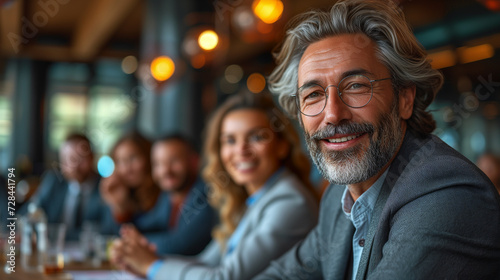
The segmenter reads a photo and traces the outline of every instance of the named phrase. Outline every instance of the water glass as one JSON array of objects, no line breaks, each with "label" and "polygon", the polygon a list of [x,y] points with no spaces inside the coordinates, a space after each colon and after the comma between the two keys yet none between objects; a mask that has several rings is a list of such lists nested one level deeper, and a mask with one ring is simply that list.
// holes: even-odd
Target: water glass
[{"label": "water glass", "polygon": [[63,255],[65,235],[66,231],[66,226],[63,224],[41,224],[39,226],[40,238],[39,242],[41,243],[39,247],[43,252],[42,262],[44,274],[56,274],[62,272],[64,268],[64,255]]}]

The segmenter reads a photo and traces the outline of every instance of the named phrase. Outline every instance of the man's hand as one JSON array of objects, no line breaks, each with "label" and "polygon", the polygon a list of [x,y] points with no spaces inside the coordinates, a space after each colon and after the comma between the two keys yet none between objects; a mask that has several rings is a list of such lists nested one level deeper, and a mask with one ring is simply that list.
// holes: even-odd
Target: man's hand
[{"label": "man's hand", "polygon": [[117,175],[114,174],[109,177],[102,179],[100,185],[100,190],[101,196],[106,203],[112,209],[113,213],[117,214],[121,214],[126,213],[127,209],[129,205],[129,190],[125,185],[121,183]]},{"label": "man's hand", "polygon": [[125,224],[121,226],[120,233],[121,237],[128,242],[136,242],[142,246],[148,248],[148,249],[151,253],[156,254],[156,245],[152,243],[149,243],[149,242],[146,237],[139,232],[132,224]]}]

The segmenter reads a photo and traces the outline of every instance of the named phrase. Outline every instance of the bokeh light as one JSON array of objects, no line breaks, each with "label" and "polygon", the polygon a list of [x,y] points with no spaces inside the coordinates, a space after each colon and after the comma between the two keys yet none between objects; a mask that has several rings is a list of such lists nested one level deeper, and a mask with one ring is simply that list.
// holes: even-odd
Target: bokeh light
[{"label": "bokeh light", "polygon": [[105,155],[106,156],[102,156],[98,161],[97,166],[98,172],[100,175],[100,176],[105,178],[111,176],[114,171],[114,166],[115,168],[114,162],[109,156]]},{"label": "bokeh light", "polygon": [[254,0],[252,7],[254,14],[264,22],[268,24],[271,24],[277,21],[281,16],[283,12],[284,6],[282,1],[278,0]]},{"label": "bokeh light", "polygon": [[458,140],[457,140],[459,137],[455,130],[449,129],[448,129],[444,131],[440,136],[441,139],[450,146],[454,148],[454,149],[458,149]]},{"label": "bokeh light", "polygon": [[233,65],[228,66],[225,70],[225,79],[230,83],[237,83],[242,79],[243,75],[243,69],[238,65],[233,64]]},{"label": "bokeh light", "polygon": [[472,134],[470,141],[470,146],[473,151],[477,154],[481,154],[485,152],[486,144],[486,140],[484,134],[480,131],[476,131],[476,132]]},{"label": "bokeh light", "polygon": [[154,78],[159,81],[164,81],[170,78],[173,74],[175,70],[175,65],[173,61],[170,57],[166,56],[161,56],[156,58],[152,61],[150,69],[151,73]]},{"label": "bokeh light", "polygon": [[218,36],[216,32],[212,30],[206,30],[202,32],[198,38],[198,43],[201,48],[205,50],[213,50],[217,45],[219,40]]},{"label": "bokeh light", "polygon": [[131,74],[135,72],[137,70],[138,66],[138,61],[136,57],[131,55],[126,57],[122,60],[121,67],[123,72],[127,74]]},{"label": "bokeh light", "polygon": [[247,86],[250,91],[254,93],[259,93],[264,90],[264,89],[266,85],[266,81],[263,75],[259,73],[254,73],[250,75],[247,80]]},{"label": "bokeh light", "polygon": [[255,24],[255,18],[251,11],[250,10],[243,7],[239,7],[234,11],[233,16],[233,20],[236,26],[242,30],[247,30],[253,28]]},{"label": "bokeh light", "polygon": [[470,47],[461,47],[457,49],[461,64],[462,63],[468,63],[477,61],[493,57],[495,53],[494,48],[491,44],[481,44],[483,45],[479,45]]}]

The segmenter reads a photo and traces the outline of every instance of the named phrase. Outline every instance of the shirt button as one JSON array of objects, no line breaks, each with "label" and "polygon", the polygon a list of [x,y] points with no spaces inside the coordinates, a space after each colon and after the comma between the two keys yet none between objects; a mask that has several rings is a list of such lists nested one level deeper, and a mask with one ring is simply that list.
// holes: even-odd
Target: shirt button
[{"label": "shirt button", "polygon": [[358,243],[358,244],[360,247],[364,247],[365,241],[365,239],[360,239]]}]

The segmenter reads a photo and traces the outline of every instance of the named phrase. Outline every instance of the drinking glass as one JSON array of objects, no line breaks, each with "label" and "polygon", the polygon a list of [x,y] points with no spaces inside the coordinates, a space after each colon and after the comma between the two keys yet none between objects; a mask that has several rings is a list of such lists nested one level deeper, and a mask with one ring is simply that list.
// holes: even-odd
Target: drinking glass
[{"label": "drinking glass", "polygon": [[45,274],[56,274],[62,272],[64,268],[64,255],[63,255],[65,235],[66,231],[66,226],[63,224],[40,224],[38,229],[40,233],[41,237],[40,242],[43,243],[39,246],[42,248],[43,254],[42,260],[43,270]]}]

